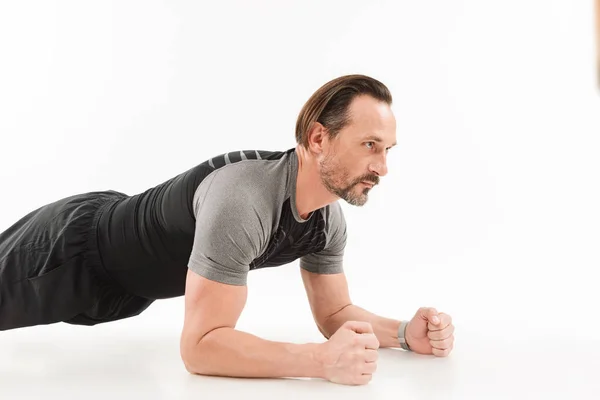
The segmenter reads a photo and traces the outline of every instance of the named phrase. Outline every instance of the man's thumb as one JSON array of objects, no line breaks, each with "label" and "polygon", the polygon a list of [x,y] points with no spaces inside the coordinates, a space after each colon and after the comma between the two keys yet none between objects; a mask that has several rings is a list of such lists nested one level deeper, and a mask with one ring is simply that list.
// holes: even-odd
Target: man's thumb
[{"label": "man's thumb", "polygon": [[439,324],[440,322],[438,312],[435,308],[431,307],[423,307],[421,308],[420,308],[417,314],[426,321],[428,321],[435,325]]}]

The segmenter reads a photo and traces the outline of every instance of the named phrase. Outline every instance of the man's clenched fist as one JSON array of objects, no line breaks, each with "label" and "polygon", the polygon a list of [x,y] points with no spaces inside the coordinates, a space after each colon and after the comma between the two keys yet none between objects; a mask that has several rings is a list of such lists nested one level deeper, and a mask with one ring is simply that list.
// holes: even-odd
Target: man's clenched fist
[{"label": "man's clenched fist", "polygon": [[368,383],[372,378],[377,366],[379,342],[373,331],[371,324],[366,322],[348,321],[341,326],[326,342],[320,345],[318,356],[323,366],[323,372],[324,378],[332,382],[349,385],[363,385]]},{"label": "man's clenched fist", "polygon": [[444,313],[438,313],[435,308],[425,307],[421,307],[416,313],[406,328],[406,341],[411,350],[420,354],[432,354],[439,357],[444,357],[450,354],[454,344],[454,328],[451,317]]}]

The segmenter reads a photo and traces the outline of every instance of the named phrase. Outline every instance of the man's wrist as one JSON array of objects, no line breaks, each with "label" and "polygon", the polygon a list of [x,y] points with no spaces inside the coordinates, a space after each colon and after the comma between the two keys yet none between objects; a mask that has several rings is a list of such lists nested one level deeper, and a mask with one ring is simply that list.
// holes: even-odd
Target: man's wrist
[{"label": "man's wrist", "polygon": [[308,343],[303,345],[304,349],[305,347],[310,354],[311,364],[309,377],[316,378],[326,379],[325,367],[326,369],[325,361],[323,357],[323,351],[322,344],[312,343]]}]

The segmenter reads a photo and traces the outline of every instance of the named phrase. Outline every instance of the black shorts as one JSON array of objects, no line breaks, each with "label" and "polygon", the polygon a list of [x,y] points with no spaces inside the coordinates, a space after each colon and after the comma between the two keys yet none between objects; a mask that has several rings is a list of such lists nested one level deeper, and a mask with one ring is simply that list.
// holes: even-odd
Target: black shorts
[{"label": "black shorts", "polygon": [[81,325],[92,325],[138,315],[151,304],[153,300],[129,294],[114,282],[105,272],[96,243],[96,231],[98,220],[104,208],[127,195],[114,191],[101,191],[80,194],[61,199],[32,211],[0,234],[0,331],[22,327],[62,322]]}]

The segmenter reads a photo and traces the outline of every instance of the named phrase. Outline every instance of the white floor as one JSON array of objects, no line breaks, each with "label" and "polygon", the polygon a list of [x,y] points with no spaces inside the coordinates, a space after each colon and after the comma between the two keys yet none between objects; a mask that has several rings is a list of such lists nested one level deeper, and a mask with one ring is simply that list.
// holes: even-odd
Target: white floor
[{"label": "white floor", "polygon": [[[600,340],[590,342],[561,331],[560,326],[545,330],[531,330],[527,337],[512,337],[482,326],[457,325],[456,346],[450,357],[444,358],[417,355],[399,350],[382,349],[377,373],[370,385],[357,387],[343,386],[320,380],[290,379],[240,379],[194,376],[187,373],[179,359],[178,336],[178,323],[166,316],[169,308],[174,311],[177,301],[157,306],[142,317],[92,328],[68,326],[64,324],[30,328],[0,333],[0,398],[4,400],[21,399],[154,399],[201,399],[208,398],[231,399],[249,398],[274,399],[420,399],[600,399]],[[296,319],[284,317],[285,326],[275,326],[263,319],[244,320],[243,327],[270,339],[297,342],[322,341],[313,325],[303,316]]]}]

